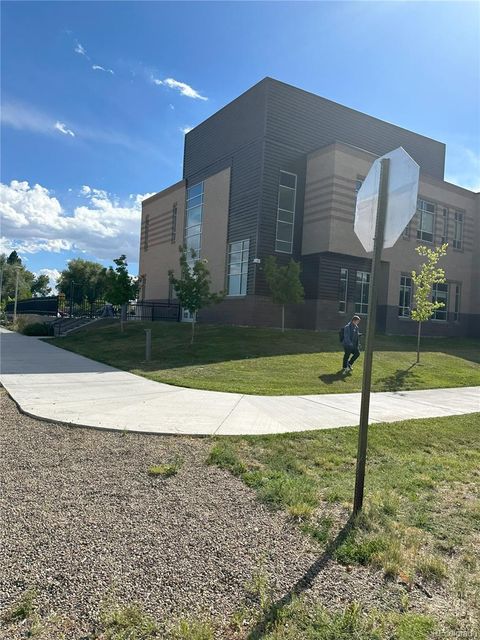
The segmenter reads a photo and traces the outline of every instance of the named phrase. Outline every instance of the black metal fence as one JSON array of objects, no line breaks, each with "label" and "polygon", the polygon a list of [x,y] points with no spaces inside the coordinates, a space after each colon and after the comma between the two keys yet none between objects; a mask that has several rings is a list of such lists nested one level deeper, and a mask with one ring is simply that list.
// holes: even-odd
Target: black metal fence
[{"label": "black metal fence", "polygon": [[[66,299],[63,295],[45,298],[33,298],[17,302],[17,315],[27,314],[51,316],[70,318],[80,318],[121,317],[121,306],[113,305],[104,300],[97,300],[93,302],[83,301],[79,303]],[[127,321],[133,320],[142,321],[178,321],[180,317],[180,307],[177,303],[159,302],[149,302],[140,301],[127,304],[127,312],[126,317]],[[14,311],[14,302],[6,304],[6,313],[12,315]]]},{"label": "black metal fence", "polygon": [[139,302],[129,304],[127,311],[127,320],[150,321],[179,321],[180,317],[180,306],[174,303],[148,302],[139,301]]},{"label": "black metal fence", "polygon": [[[53,296],[49,297],[42,297],[26,299],[17,301],[17,315],[29,314],[34,315],[57,316],[59,307],[58,305],[59,301],[58,296]],[[6,314],[11,315],[14,313],[14,302],[7,302],[5,309]]]}]

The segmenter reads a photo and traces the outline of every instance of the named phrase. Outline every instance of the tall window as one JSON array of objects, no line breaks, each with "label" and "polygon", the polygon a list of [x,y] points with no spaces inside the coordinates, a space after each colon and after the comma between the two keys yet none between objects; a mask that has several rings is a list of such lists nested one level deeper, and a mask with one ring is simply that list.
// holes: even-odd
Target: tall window
[{"label": "tall window", "polygon": [[419,200],[417,207],[419,218],[417,233],[417,238],[429,242],[433,242],[434,232],[434,227],[435,205],[424,200]]},{"label": "tall window", "polygon": [[294,226],[296,196],[297,176],[288,172],[280,171],[280,177],[278,199],[276,235],[275,250],[279,252],[292,253]]},{"label": "tall window", "polygon": [[342,313],[346,313],[347,303],[348,277],[348,269],[344,268],[341,268],[340,271],[339,294],[339,298],[338,311]]},{"label": "tall window", "polygon": [[460,311],[461,289],[461,285],[456,283],[455,288],[455,293],[454,310],[453,321],[458,322],[460,318],[459,319]]},{"label": "tall window", "polygon": [[361,271],[356,271],[356,286],[355,309],[355,313],[364,314],[368,314],[368,303],[370,280],[370,273]]},{"label": "tall window", "polygon": [[171,243],[174,244],[176,240],[176,236],[177,214],[177,203],[174,203],[172,210],[171,232]]},{"label": "tall window", "polygon": [[443,207],[442,212],[442,219],[443,223],[442,228],[442,233],[441,242],[442,244],[448,242],[448,208]]},{"label": "tall window", "polygon": [[144,238],[143,247],[145,251],[148,250],[148,246],[149,226],[149,215],[147,214],[145,218],[144,229]]},{"label": "tall window", "polygon": [[246,295],[247,291],[248,264],[249,260],[249,240],[244,240],[229,244],[228,269],[228,296],[235,296]]},{"label": "tall window", "polygon": [[453,247],[457,249],[462,249],[463,239],[464,216],[463,212],[455,211],[454,224],[454,228]]},{"label": "tall window", "polygon": [[187,259],[190,265],[195,261],[191,257],[192,248],[196,254],[196,259],[200,258],[201,244],[201,237],[203,214],[204,192],[204,183],[202,182],[187,189],[186,212],[185,239],[185,245],[187,249]]},{"label": "tall window", "polygon": [[411,304],[412,294],[412,282],[411,277],[402,275],[400,279],[399,303],[398,316],[401,317],[410,317]]},{"label": "tall window", "polygon": [[444,306],[436,310],[433,315],[433,319],[438,320],[446,321],[448,316],[448,283],[438,283],[433,285],[432,294],[432,302],[443,302]]}]

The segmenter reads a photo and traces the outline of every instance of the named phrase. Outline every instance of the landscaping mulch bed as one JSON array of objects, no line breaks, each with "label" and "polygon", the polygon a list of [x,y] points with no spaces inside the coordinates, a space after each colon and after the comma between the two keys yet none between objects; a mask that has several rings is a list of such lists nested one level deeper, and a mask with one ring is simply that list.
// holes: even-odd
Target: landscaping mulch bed
[{"label": "landscaping mulch bed", "polygon": [[[183,617],[202,617],[214,622],[216,638],[233,638],[228,619],[244,605],[254,607],[245,586],[259,570],[269,578],[273,599],[282,599],[322,554],[322,547],[303,534],[285,513],[271,510],[256,499],[255,492],[229,473],[204,463],[212,444],[208,439],[156,436],[73,428],[36,420],[20,413],[12,400],[0,389],[1,413],[0,446],[2,453],[0,511],[2,542],[0,550],[0,609],[5,612],[29,587],[37,591],[39,612],[44,618],[53,613],[69,619],[68,640],[82,639],[95,631],[100,606],[107,601],[118,603],[138,602],[144,610],[158,620],[169,623]],[[385,582],[380,574],[362,567],[346,568],[328,560],[315,578],[309,596],[331,607],[343,606],[354,599],[369,607],[398,609],[403,588],[399,584]],[[148,475],[149,466],[183,460],[177,474],[167,478]],[[0,629],[0,638],[12,640],[26,637],[21,623]],[[421,611],[427,599],[424,593],[411,592],[410,606]]]}]

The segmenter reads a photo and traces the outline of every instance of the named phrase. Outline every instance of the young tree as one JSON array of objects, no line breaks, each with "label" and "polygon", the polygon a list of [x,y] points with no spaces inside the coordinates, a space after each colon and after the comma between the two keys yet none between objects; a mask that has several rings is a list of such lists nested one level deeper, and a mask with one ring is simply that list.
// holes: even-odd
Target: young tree
[{"label": "young tree", "polygon": [[426,258],[425,262],[421,265],[420,271],[412,270],[412,278],[414,285],[414,293],[413,298],[415,307],[412,309],[411,318],[418,322],[417,343],[417,356],[416,363],[420,363],[420,350],[421,324],[431,318],[435,310],[445,306],[443,302],[433,302],[431,299],[432,288],[434,284],[446,282],[444,268],[437,267],[440,258],[447,253],[448,244],[444,244],[434,250],[422,245],[415,248],[419,255]]},{"label": "young tree", "polygon": [[284,266],[278,266],[275,256],[268,256],[265,261],[264,270],[266,280],[270,290],[273,302],[282,306],[282,332],[285,332],[285,305],[290,304],[303,302],[304,298],[304,291],[303,286],[300,280],[300,265],[292,259]]},{"label": "young tree", "polygon": [[136,297],[138,290],[138,283],[136,279],[129,275],[127,265],[126,257],[123,253],[121,256],[113,261],[116,265],[115,269],[109,267],[106,277],[106,294],[108,301],[115,305],[122,305],[121,326],[123,331],[123,321],[125,318],[125,307],[128,302]]},{"label": "young tree", "polygon": [[193,263],[191,267],[187,256],[187,249],[184,247],[180,247],[180,277],[177,279],[174,275],[173,269],[169,271],[169,277],[178,298],[181,307],[187,310],[192,316],[192,322],[191,345],[194,341],[196,319],[198,311],[212,304],[220,302],[225,297],[225,292],[213,293],[210,292],[211,280],[206,260],[196,260],[196,254],[194,250],[191,250],[191,259]]}]

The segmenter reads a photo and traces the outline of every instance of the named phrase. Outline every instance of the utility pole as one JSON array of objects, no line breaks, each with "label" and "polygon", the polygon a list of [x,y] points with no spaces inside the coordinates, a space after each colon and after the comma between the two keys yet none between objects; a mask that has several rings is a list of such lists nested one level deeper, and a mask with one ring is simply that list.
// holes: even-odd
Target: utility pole
[{"label": "utility pole", "polygon": [[16,268],[16,276],[15,291],[14,306],[14,310],[13,321],[15,325],[17,318],[17,308],[18,292],[19,276],[20,268],[18,265]]},{"label": "utility pole", "polygon": [[373,345],[375,332],[376,318],[378,281],[380,273],[381,258],[384,241],[384,237],[388,191],[389,167],[390,160],[386,158],[381,161],[379,193],[375,229],[374,245],[368,304],[368,313],[363,373],[358,448],[353,513],[357,514],[361,511],[363,504],[367,444],[371,381],[373,354]]}]

